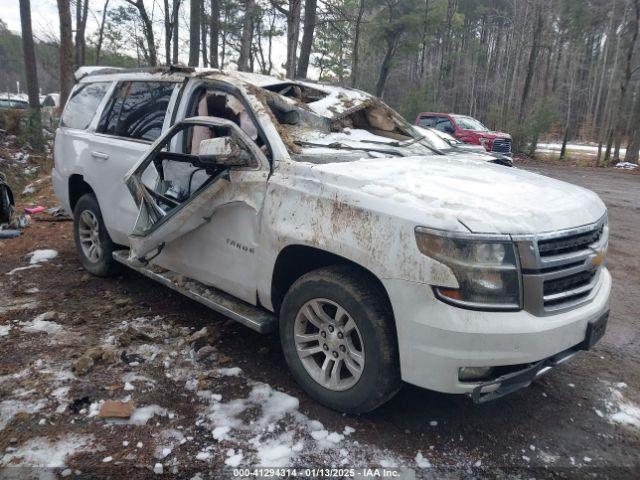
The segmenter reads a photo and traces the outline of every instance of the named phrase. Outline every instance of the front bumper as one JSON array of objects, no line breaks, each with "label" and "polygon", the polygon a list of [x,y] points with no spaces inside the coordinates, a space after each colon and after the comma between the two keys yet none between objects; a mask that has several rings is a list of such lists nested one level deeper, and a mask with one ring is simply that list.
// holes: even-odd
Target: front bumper
[{"label": "front bumper", "polygon": [[[466,310],[446,304],[435,298],[431,289],[428,285],[400,280],[383,280],[393,308],[396,323],[400,355],[401,374],[404,381],[425,388],[445,393],[462,393],[471,394],[482,382],[461,382],[458,377],[460,367],[502,367],[518,365],[533,366],[568,350],[577,349],[585,340],[589,323],[597,322],[609,309],[609,298],[611,287],[611,276],[607,270],[603,269],[591,301],[572,310],[544,317],[536,316],[524,310],[515,312],[491,312]],[[485,385],[481,392],[499,389],[499,385]],[[551,365],[541,365],[540,370]]]},{"label": "front bumper", "polygon": [[608,311],[595,322],[588,323],[585,340],[576,346],[567,350],[528,366],[522,369],[499,377],[493,380],[481,383],[474,388],[471,395],[474,403],[484,403],[504,396],[529,386],[534,379],[546,373],[553,368],[571,359],[584,350],[588,350],[600,340],[605,332],[609,315]]}]

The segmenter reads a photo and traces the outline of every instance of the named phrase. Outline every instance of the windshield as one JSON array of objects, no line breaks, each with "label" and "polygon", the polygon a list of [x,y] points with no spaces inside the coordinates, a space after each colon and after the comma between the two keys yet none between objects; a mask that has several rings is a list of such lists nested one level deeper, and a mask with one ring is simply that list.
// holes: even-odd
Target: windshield
[{"label": "windshield", "polygon": [[488,131],[489,129],[477,120],[471,117],[454,115],[453,117],[458,125],[461,129],[479,131]]},{"label": "windshield", "polygon": [[293,159],[317,163],[354,160],[365,157],[426,155],[441,154],[440,149],[450,147],[445,142],[422,130],[417,130],[397,113],[381,101],[362,92],[334,87],[326,87],[324,95],[320,95],[321,85],[309,87],[302,83],[285,90],[270,88],[262,89],[261,96],[273,115],[277,128]]}]

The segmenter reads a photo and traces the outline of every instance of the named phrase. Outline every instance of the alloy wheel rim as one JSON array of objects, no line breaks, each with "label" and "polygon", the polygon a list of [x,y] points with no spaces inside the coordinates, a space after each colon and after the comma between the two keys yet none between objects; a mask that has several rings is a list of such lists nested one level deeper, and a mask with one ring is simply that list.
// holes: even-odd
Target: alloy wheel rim
[{"label": "alloy wheel rim", "polygon": [[93,263],[97,263],[102,258],[102,249],[99,234],[99,223],[97,218],[94,213],[89,210],[85,210],[80,214],[79,221],[79,237],[80,243],[83,253],[87,259]]},{"label": "alloy wheel rim", "polygon": [[365,366],[365,358],[364,345],[361,334],[353,318],[342,306],[331,300],[320,298],[316,298],[308,301],[301,307],[296,316],[294,324],[294,340],[298,357],[306,370],[314,380],[325,388],[334,391],[342,391],[351,388],[359,381]]}]

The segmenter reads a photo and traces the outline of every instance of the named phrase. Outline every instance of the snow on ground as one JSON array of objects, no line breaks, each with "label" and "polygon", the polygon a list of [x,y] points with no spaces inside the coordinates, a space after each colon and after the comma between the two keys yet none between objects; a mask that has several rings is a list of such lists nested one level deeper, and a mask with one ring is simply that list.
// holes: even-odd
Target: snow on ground
[{"label": "snow on ground", "polygon": [[625,169],[629,170],[633,170],[639,167],[639,165],[637,164],[632,163],[628,162],[619,162],[614,166],[617,168]]},{"label": "snow on ground", "polygon": [[48,438],[38,437],[32,439],[13,451],[6,450],[7,453],[0,459],[0,466],[14,465],[25,465],[38,467],[57,468],[64,468],[66,460],[69,456],[84,451],[88,451],[88,447],[94,443],[94,437],[90,435],[69,434],[54,440]]},{"label": "snow on ground", "polygon": [[23,412],[29,414],[33,414],[38,412],[46,406],[45,400],[27,401],[12,399],[7,399],[0,402],[0,433],[17,414]]},{"label": "snow on ground", "polygon": [[607,410],[607,417],[610,422],[633,427],[640,428],[640,406],[636,405],[625,396],[621,390],[625,388],[627,384],[619,383],[614,386],[609,386],[610,398],[604,402]]},{"label": "snow on ground", "polygon": [[[575,144],[569,143],[565,146],[567,150],[577,152],[584,155],[596,155],[598,150],[598,144]],[[536,153],[559,153],[562,147],[562,143],[538,143]],[[626,153],[626,148],[620,148],[620,155],[623,159]],[[604,153],[604,146],[603,151]]]},{"label": "snow on ground", "polygon": [[8,334],[11,329],[11,325],[0,325],[0,337],[9,335]]},{"label": "snow on ground", "polygon": [[48,312],[39,315],[32,320],[33,321],[19,323],[22,327],[21,330],[25,332],[32,333],[43,332],[49,334],[53,334],[60,333],[63,329],[62,325],[52,321],[46,320]]},{"label": "snow on ground", "polygon": [[39,264],[35,264],[31,265],[22,267],[17,267],[13,269],[5,274],[10,276],[18,272],[32,269],[39,268],[42,266]]},{"label": "snow on ground", "polygon": [[58,251],[51,249],[39,249],[41,250],[36,250],[28,254],[30,257],[30,263],[31,265],[39,263],[46,262],[54,258],[58,255]]}]

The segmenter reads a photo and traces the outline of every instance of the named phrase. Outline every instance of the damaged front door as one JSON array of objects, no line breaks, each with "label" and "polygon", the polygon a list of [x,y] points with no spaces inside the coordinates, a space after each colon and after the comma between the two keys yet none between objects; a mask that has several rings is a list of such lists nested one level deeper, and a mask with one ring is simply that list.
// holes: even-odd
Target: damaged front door
[{"label": "damaged front door", "polygon": [[165,244],[177,239],[206,223],[220,204],[219,197],[229,183],[231,170],[253,170],[259,168],[262,152],[234,122],[212,117],[195,117],[183,121],[173,127],[154,144],[151,149],[125,177],[125,181],[139,209],[135,226],[130,235],[130,258],[145,262],[161,252]]}]

